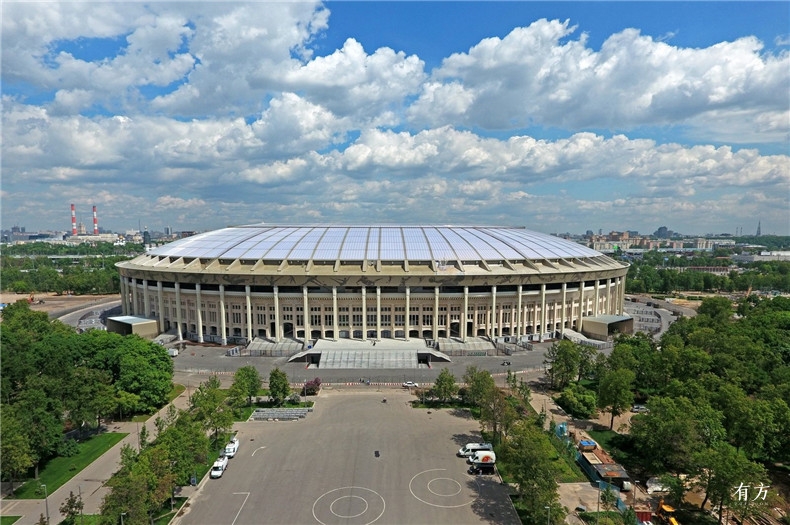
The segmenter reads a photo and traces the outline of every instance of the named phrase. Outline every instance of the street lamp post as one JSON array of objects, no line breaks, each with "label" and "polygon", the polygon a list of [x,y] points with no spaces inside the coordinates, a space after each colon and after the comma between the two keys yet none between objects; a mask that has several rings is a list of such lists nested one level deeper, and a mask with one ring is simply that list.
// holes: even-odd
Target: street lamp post
[{"label": "street lamp post", "polygon": [[551,522],[550,517],[551,506],[546,506],[543,508],[547,509],[547,525],[550,525]]},{"label": "street lamp post", "polygon": [[121,525],[124,525],[124,517],[127,513],[125,512],[120,513]]},{"label": "street lamp post", "polygon": [[41,484],[41,486],[44,490],[45,494],[45,501],[46,519],[46,523],[49,525],[50,521],[50,518],[48,506],[48,497],[47,488],[45,484]]}]

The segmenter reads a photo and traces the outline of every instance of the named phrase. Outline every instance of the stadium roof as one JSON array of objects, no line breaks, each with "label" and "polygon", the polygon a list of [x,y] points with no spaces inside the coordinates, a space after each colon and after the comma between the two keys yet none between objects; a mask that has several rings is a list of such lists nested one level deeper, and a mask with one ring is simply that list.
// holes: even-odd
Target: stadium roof
[{"label": "stadium roof", "polygon": [[163,257],[191,259],[321,261],[461,261],[466,262],[489,261],[552,260],[602,257],[601,253],[571,241],[517,227],[441,226],[399,226],[395,225],[349,226],[306,225],[298,226],[267,225],[251,225],[221,229],[195,235],[149,250],[148,255]]}]

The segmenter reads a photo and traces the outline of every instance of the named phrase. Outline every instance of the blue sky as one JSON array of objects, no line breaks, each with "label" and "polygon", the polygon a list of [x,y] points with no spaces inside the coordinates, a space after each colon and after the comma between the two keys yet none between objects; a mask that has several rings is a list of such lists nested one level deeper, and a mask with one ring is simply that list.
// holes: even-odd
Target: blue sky
[{"label": "blue sky", "polygon": [[404,223],[517,225],[548,233],[635,229],[648,234],[662,225],[687,234],[753,232],[761,220],[763,233],[790,235],[790,3],[781,2],[465,2],[35,3],[10,1],[2,9],[2,228],[69,230],[69,205],[75,202],[81,222],[92,223],[91,206],[97,205],[100,226],[122,232],[144,225],[153,230],[204,230],[245,223]]}]

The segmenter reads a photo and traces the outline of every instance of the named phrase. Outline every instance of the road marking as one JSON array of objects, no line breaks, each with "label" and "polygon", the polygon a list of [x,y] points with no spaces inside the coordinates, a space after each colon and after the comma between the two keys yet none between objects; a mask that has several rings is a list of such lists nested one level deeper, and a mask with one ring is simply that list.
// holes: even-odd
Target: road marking
[{"label": "road marking", "polygon": [[264,446],[260,446],[262,447],[259,447],[253,451],[252,456],[254,456],[257,451],[260,450],[267,448]]},{"label": "road marking", "polygon": [[234,519],[231,525],[235,525],[237,519],[246,502],[249,497],[250,493],[248,492],[241,492],[239,493],[232,493],[235,495],[239,495],[246,494],[244,501],[241,506]]}]

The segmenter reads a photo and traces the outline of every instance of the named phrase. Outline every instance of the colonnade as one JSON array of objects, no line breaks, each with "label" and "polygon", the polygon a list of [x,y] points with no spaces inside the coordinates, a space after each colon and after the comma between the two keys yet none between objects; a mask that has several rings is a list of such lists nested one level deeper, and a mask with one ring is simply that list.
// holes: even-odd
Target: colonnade
[{"label": "colonnade", "polygon": [[[229,292],[223,284],[216,290],[206,290],[196,283],[194,289],[184,289],[180,282],[168,283],[167,290],[159,280],[153,289],[150,281],[121,276],[122,311],[124,315],[141,315],[158,318],[160,332],[175,327],[178,339],[183,340],[187,331],[202,343],[207,336],[224,344],[231,338],[245,338],[249,342],[256,336],[266,336],[279,342],[286,337],[310,339],[347,337],[360,339],[457,337],[464,341],[469,337],[527,336],[537,341],[570,328],[581,332],[584,316],[623,314],[625,276],[562,284],[560,288],[540,284],[540,290],[526,290],[520,284],[515,291],[498,291],[495,284],[484,292],[463,287],[463,293],[443,293],[437,285],[430,294],[422,286],[416,294],[408,287],[401,293],[383,293],[380,286],[362,286],[360,293],[339,292],[335,285],[329,293],[309,293],[305,285],[300,293],[281,293],[276,285],[266,293],[253,292],[248,284],[242,292]],[[368,292],[375,290],[375,306],[369,305]]]}]

